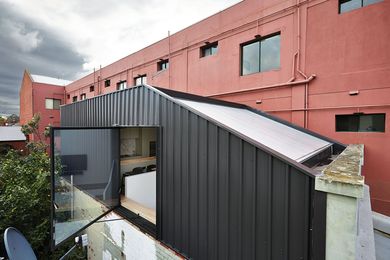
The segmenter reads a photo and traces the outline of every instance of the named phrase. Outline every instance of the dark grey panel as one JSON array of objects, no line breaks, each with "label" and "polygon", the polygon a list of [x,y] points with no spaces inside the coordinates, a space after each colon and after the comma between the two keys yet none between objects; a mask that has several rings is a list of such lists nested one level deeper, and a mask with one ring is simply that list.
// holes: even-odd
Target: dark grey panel
[{"label": "dark grey panel", "polygon": [[[326,206],[324,196],[313,191],[313,178],[295,165],[281,160],[263,150],[177,104],[173,101],[146,87],[140,87],[116,92],[80,102],[61,108],[62,126],[161,125],[160,190],[161,201],[158,207],[161,211],[158,214],[160,224],[158,238],[191,259],[308,259],[314,257],[314,252],[324,252],[324,210]],[[322,253],[315,253],[315,259],[321,256]]]}]

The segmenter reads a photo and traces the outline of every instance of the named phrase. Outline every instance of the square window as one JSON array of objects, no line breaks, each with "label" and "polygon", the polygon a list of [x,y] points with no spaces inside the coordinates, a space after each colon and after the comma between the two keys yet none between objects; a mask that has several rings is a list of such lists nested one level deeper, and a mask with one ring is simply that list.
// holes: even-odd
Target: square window
[{"label": "square window", "polygon": [[56,110],[60,109],[61,100],[57,99],[47,98],[45,100],[45,108],[47,109]]},{"label": "square window", "polygon": [[200,51],[200,55],[201,57],[205,57],[217,54],[218,50],[218,42],[213,42],[215,43],[208,44],[205,46],[201,47]]},{"label": "square window", "polygon": [[241,46],[241,75],[247,75],[259,72],[274,70],[280,68],[280,33],[275,35],[268,36],[257,40],[246,43]]},{"label": "square window", "polygon": [[84,93],[80,95],[80,100],[85,100],[86,98],[86,94]]},{"label": "square window", "polygon": [[157,71],[160,71],[165,70],[169,68],[169,60],[167,59],[165,60],[159,60],[161,61],[157,63]]},{"label": "square window", "polygon": [[134,78],[134,85],[139,86],[137,85],[147,84],[147,75],[145,74],[146,75],[141,75],[137,77]]},{"label": "square window", "polygon": [[117,90],[122,90],[127,88],[127,82],[125,81],[121,81],[117,83]]},{"label": "square window", "polygon": [[77,96],[73,96],[72,101],[72,102],[76,102],[77,100]]},{"label": "square window", "polygon": [[108,79],[107,81],[106,79],[104,83],[105,87],[109,87],[111,83],[112,82]]}]

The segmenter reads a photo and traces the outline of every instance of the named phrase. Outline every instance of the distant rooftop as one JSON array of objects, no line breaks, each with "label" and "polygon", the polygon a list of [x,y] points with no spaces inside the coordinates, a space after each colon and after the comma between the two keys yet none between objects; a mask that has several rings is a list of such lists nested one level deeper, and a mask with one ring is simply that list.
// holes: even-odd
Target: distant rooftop
[{"label": "distant rooftop", "polygon": [[31,74],[31,76],[34,82],[48,84],[61,86],[65,86],[71,83],[73,81],[70,81],[62,79],[54,78],[46,76],[40,75],[35,75]]},{"label": "distant rooftop", "polygon": [[26,136],[22,133],[21,128],[20,126],[1,126],[0,129],[0,142],[13,141],[24,141],[26,140]]}]

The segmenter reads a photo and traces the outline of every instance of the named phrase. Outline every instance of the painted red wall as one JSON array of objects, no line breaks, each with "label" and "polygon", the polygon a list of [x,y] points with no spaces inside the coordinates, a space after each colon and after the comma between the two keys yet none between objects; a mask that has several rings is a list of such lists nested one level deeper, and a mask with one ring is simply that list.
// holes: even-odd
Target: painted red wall
[{"label": "painted red wall", "polygon": [[[345,13],[338,14],[338,0],[287,1],[277,0],[245,0],[235,5],[139,51],[113,63],[67,86],[66,91],[70,98],[65,101],[70,104],[72,96],[87,92],[87,97],[115,91],[117,82],[127,80],[129,86],[133,85],[133,78],[146,73],[149,84],[241,103],[260,109],[345,143],[365,143],[365,164],[363,170],[367,183],[371,186],[372,203],[374,210],[390,215],[390,172],[388,148],[390,144],[389,134],[390,130],[390,86],[388,78],[390,74],[390,1],[386,0],[369,6]],[[275,32],[281,32],[281,69],[244,76],[240,76],[240,44],[254,39],[255,35],[265,36]],[[387,117],[385,133],[341,133],[335,131],[335,114],[350,114],[355,112],[374,113],[386,113]],[[218,54],[200,59],[200,47],[218,40]],[[170,60],[170,69],[157,72],[157,61],[167,58]],[[306,84],[288,85],[288,81],[301,82],[312,75],[316,77]],[[111,79],[111,86],[105,89],[104,84],[105,79]],[[359,90],[359,95],[350,96],[349,91]],[[95,92],[89,93],[89,86],[95,84]],[[277,88],[273,84],[283,84]]]},{"label": "painted red wall", "polygon": [[[31,77],[27,71],[24,74],[20,91],[20,120],[21,124],[25,124],[32,119],[33,115],[38,114],[40,115],[41,119],[40,118],[39,130],[42,134],[47,125],[60,126],[60,110],[45,109],[45,98],[61,99],[61,104],[64,104],[64,96],[65,90],[63,86],[60,86],[35,82],[33,82]],[[38,136],[31,135],[29,140],[39,140]],[[47,138],[42,141],[50,142]]]}]

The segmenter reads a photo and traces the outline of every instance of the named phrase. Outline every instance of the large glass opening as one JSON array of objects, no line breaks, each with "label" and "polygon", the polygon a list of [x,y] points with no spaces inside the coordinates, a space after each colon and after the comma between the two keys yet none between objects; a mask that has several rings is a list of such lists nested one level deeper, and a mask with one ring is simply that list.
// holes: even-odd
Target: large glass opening
[{"label": "large glass opening", "polygon": [[52,133],[52,176],[53,224],[53,233],[54,247],[75,234],[115,207],[119,205],[120,178],[119,177],[119,129],[54,129]]},{"label": "large glass opening", "polygon": [[125,208],[150,222],[156,225],[156,179],[157,175],[156,168],[156,156],[157,128],[141,127],[143,128],[122,128],[120,131],[120,169],[122,182],[121,183],[121,193],[120,202],[121,206]]}]

